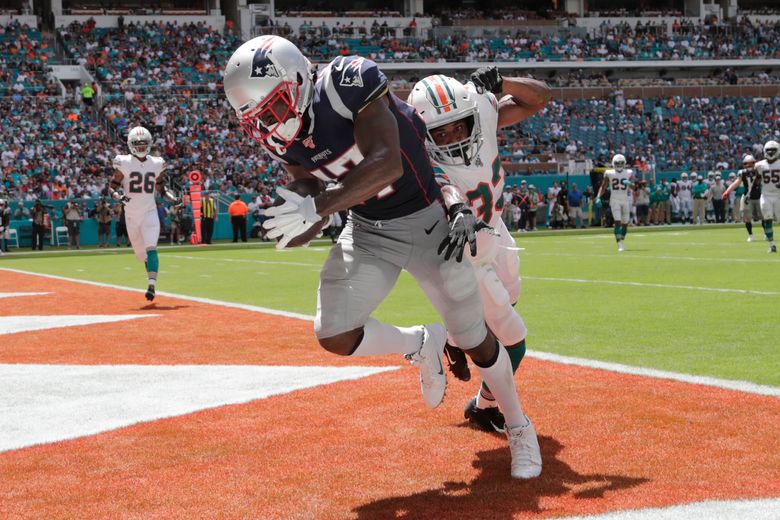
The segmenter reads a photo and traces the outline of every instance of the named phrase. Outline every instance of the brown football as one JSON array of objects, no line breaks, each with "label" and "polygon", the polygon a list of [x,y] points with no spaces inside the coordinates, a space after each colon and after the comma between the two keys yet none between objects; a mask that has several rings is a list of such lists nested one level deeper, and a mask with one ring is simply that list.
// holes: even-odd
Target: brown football
[{"label": "brown football", "polygon": [[[284,187],[287,189],[304,197],[308,195],[315,196],[325,189],[323,182],[315,178],[305,178],[291,181]],[[327,218],[323,218],[322,220],[304,232],[294,238],[287,244],[286,248],[300,247],[306,244],[318,236],[327,220]],[[278,206],[284,203],[283,197],[277,197],[271,206]]]}]

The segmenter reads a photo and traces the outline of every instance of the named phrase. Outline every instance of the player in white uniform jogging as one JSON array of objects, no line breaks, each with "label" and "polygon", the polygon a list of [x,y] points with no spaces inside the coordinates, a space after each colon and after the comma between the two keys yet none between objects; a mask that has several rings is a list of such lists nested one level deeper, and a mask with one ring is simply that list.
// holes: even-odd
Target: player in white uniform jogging
[{"label": "player in white uniform jogging", "polygon": [[159,261],[157,247],[160,231],[160,225],[155,198],[157,192],[168,201],[178,204],[178,199],[165,185],[164,158],[150,156],[152,137],[149,131],[142,127],[135,127],[129,131],[127,144],[131,153],[127,155],[117,155],[113,161],[114,173],[109,185],[109,193],[113,199],[122,202],[125,207],[126,224],[128,236],[138,260],[145,263],[148,276],[148,286],[145,296],[148,301],[154,300]]},{"label": "player in white uniform jogging", "polygon": [[[755,167],[756,163],[755,158],[751,155],[746,155],[742,160],[743,168],[738,171],[738,175],[725,191],[722,196],[723,200],[727,200],[732,192],[736,190],[739,186],[744,186],[745,192],[741,197],[741,203],[736,206],[742,208],[743,218],[748,235],[748,242],[753,242],[754,238],[752,232],[752,222],[762,220],[760,205],[761,186],[761,179]],[[735,213],[735,220],[739,217]]]},{"label": "player in white uniform jogging", "polygon": [[777,249],[773,236],[773,221],[780,221],[780,160],[780,143],[770,139],[763,147],[764,159],[756,163],[755,167],[761,179],[762,187],[760,202],[765,235],[770,244],[769,253],[776,253]]},{"label": "player in white uniform jogging", "polygon": [[[526,325],[513,307],[520,295],[519,260],[514,241],[501,218],[505,177],[501,164],[496,134],[498,129],[518,123],[541,110],[550,99],[550,90],[544,83],[528,78],[502,78],[495,67],[480,69],[472,75],[472,80],[464,85],[455,79],[441,75],[428,76],[414,86],[408,100],[425,121],[427,129],[426,145],[449,212],[466,204],[480,218],[494,228],[496,234],[480,233],[476,235],[476,256],[470,246],[465,252],[476,271],[487,324],[507,350],[515,372],[525,353]],[[476,395],[466,406],[464,417],[488,431],[503,430],[504,419],[485,381]],[[466,380],[470,377],[464,356],[448,344],[447,352],[451,369],[457,377]],[[462,246],[453,250],[460,257],[464,251]]]},{"label": "player in white uniform jogging", "polygon": [[613,168],[606,171],[597,195],[596,202],[597,207],[601,205],[601,197],[608,185],[611,191],[610,206],[614,221],[614,232],[618,247],[618,251],[622,252],[624,248],[623,242],[627,233],[627,229],[630,218],[630,209],[628,195],[628,191],[632,186],[632,180],[633,174],[632,170],[625,168],[626,164],[626,158],[621,154],[616,154],[612,160],[612,164]]}]

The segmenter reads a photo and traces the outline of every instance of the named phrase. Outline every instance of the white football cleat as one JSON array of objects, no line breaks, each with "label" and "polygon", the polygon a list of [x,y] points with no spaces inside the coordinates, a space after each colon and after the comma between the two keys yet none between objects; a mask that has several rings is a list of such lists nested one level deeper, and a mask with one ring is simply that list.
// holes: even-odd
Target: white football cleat
[{"label": "white football cleat", "polygon": [[511,477],[519,479],[529,479],[537,477],[541,474],[542,468],[542,460],[536,432],[532,422],[526,417],[528,424],[525,426],[510,428],[507,427],[505,431],[508,439],[511,456]]},{"label": "white football cleat", "polygon": [[755,240],[754,236],[752,234],[748,236],[747,242],[754,242]]},{"label": "white football cleat", "polygon": [[445,327],[437,322],[423,326],[423,344],[418,352],[405,356],[413,364],[420,367],[420,384],[424,400],[430,408],[435,408],[440,405],[444,398],[447,382],[442,360],[447,336]]},{"label": "white football cleat", "polygon": [[618,252],[623,252],[624,250],[624,246],[623,241],[619,241],[618,244]]}]

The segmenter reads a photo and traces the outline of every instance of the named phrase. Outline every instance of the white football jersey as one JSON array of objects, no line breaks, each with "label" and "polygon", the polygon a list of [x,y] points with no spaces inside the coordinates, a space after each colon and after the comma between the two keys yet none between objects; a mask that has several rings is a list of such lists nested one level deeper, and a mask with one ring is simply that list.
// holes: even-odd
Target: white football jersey
[{"label": "white football jersey", "polygon": [[[502,167],[497,143],[498,117],[498,101],[492,93],[477,94],[473,83],[467,82],[465,88],[476,94],[478,115],[481,129],[483,142],[476,158],[469,166],[440,164],[432,160],[434,174],[439,185],[453,185],[459,188],[466,196],[475,216],[481,219],[495,228],[501,219],[504,202],[505,173]],[[486,233],[478,233],[477,258],[482,259],[491,253],[494,244],[489,243],[491,238],[498,238]]]},{"label": "white football jersey", "polygon": [[680,198],[688,199],[692,198],[692,194],[691,190],[692,186],[692,181],[688,181],[682,180],[677,183],[679,191]]},{"label": "white football jersey", "polygon": [[762,195],[766,197],[776,198],[780,198],[780,160],[776,160],[774,163],[770,163],[764,159],[756,163],[755,168],[759,174],[762,186]]},{"label": "white football jersey", "polygon": [[155,195],[156,191],[156,180],[164,168],[164,158],[148,155],[144,161],[131,154],[126,155],[117,155],[113,161],[113,168],[123,174],[121,185],[124,194],[131,199],[125,206],[125,212],[129,215],[141,215],[151,211],[156,211]]},{"label": "white football jersey", "polygon": [[611,195],[610,200],[623,201],[628,201],[628,186],[624,185],[622,181],[625,180],[630,180],[633,175],[632,170],[628,169],[618,172],[613,169],[607,169],[605,175],[609,181],[609,186],[611,190]]}]

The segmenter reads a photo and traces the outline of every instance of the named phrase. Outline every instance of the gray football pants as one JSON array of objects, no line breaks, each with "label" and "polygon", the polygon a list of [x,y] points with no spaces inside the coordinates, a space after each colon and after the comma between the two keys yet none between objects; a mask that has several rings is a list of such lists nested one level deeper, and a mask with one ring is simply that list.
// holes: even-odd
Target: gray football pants
[{"label": "gray football pants", "polygon": [[328,338],[363,326],[371,314],[392,290],[402,270],[407,270],[417,281],[443,320],[450,336],[457,346],[466,349],[475,347],[483,341],[487,333],[478,285],[471,265],[465,258],[460,264],[451,259],[447,262],[436,250],[448,232],[448,222],[441,204],[433,203],[429,207],[407,216],[386,221],[370,221],[352,213],[337,243],[333,246],[321,271],[315,331],[318,338]]}]

